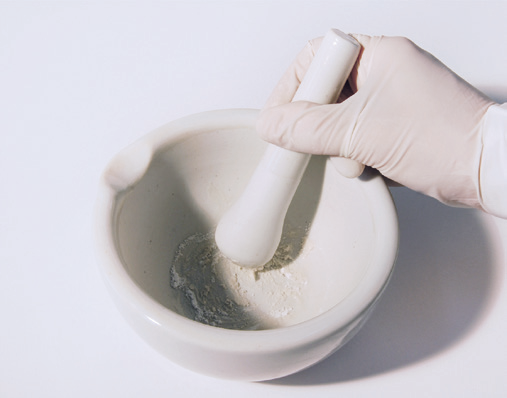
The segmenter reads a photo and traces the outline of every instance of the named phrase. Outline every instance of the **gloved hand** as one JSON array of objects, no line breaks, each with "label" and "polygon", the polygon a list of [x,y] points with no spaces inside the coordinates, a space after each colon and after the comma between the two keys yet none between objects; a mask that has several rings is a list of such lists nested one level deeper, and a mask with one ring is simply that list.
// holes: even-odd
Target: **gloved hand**
[{"label": "gloved hand", "polygon": [[494,102],[459,77],[434,57],[403,37],[372,37],[361,35],[352,35],[362,44],[362,51],[337,104],[321,105],[301,101],[290,103],[322,39],[313,40],[300,54],[284,75],[270,97],[258,120],[257,129],[261,138],[276,145],[299,152],[347,157],[379,170],[384,176],[407,187],[431,196],[447,204],[481,208],[479,173],[482,149],[481,136],[483,119],[487,110]]}]

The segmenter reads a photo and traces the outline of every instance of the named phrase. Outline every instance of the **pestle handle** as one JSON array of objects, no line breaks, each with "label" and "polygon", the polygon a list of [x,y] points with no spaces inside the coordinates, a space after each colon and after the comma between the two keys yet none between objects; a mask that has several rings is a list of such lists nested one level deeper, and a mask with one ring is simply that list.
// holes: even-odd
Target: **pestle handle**
[{"label": "pestle handle", "polygon": [[[243,267],[258,268],[266,264],[273,256],[280,242],[285,217],[290,204],[310,159],[311,155],[294,152],[269,144],[267,149],[242,195],[222,218],[216,228],[215,239],[218,247],[224,255]],[[360,44],[352,37],[338,30],[332,29],[326,34],[292,101],[303,100],[322,104],[335,103],[354,65],[360,50]],[[348,159],[341,159],[343,164],[339,166],[343,175],[351,177],[359,175],[362,167],[355,162]]]}]

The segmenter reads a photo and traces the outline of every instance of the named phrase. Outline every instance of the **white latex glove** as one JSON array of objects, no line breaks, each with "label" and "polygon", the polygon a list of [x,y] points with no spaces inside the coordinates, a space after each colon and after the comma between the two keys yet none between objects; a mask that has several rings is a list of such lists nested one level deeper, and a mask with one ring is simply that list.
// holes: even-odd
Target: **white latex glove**
[{"label": "white latex glove", "polygon": [[267,141],[294,151],[351,158],[378,170],[386,177],[409,188],[431,196],[447,204],[481,208],[479,175],[482,150],[481,134],[483,118],[487,110],[494,102],[459,77],[433,56],[418,47],[408,39],[400,37],[372,37],[361,35],[353,35],[361,44],[363,48],[338,104],[322,105],[306,102],[290,102],[321,40],[313,40],[300,54],[279,82],[260,115],[257,126],[258,134]]}]

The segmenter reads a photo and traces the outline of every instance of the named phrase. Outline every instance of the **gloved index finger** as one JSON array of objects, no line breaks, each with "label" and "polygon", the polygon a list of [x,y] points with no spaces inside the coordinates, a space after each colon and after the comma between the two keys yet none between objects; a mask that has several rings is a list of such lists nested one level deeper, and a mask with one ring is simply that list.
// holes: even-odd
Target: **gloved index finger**
[{"label": "gloved index finger", "polygon": [[284,73],[272,92],[269,97],[264,107],[268,108],[291,102],[313,59],[315,54],[319,47],[322,41],[322,38],[318,38],[308,42],[307,44]]}]

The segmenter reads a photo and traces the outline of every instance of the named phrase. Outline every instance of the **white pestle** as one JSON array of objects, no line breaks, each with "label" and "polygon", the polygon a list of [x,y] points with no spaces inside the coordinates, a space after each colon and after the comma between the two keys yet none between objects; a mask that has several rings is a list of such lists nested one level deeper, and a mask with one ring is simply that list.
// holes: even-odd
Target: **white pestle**
[{"label": "white pestle", "polygon": [[[311,155],[291,151],[269,144],[267,149],[243,193],[220,221],[215,232],[216,243],[221,252],[232,261],[243,267],[250,268],[259,268],[266,264],[273,256],[280,242],[286,213],[310,159]],[[360,50],[360,44],[352,37],[338,30],[331,29],[325,36],[292,101],[303,100],[323,104],[335,103],[354,65]],[[342,158],[338,170],[347,177],[359,176],[363,166],[349,159]]]}]

